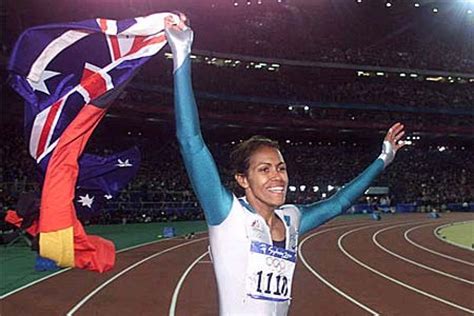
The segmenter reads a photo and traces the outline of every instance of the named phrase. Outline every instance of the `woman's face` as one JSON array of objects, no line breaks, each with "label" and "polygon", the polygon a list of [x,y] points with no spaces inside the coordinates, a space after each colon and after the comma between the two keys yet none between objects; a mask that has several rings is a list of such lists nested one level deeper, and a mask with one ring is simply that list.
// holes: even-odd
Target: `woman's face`
[{"label": "woman's face", "polygon": [[249,167],[246,174],[236,176],[238,183],[245,189],[246,197],[254,208],[274,209],[280,206],[285,202],[288,183],[288,176],[285,162],[279,150],[275,148],[267,146],[262,146],[253,153],[249,161]]}]

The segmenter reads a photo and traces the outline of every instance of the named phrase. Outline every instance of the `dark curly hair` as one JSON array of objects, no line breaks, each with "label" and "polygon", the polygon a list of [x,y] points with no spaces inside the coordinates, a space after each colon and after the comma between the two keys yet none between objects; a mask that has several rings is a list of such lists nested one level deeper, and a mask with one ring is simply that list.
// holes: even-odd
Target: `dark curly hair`
[{"label": "dark curly hair", "polygon": [[255,151],[262,147],[269,147],[274,148],[280,150],[278,142],[263,136],[256,135],[238,144],[232,151],[230,155],[230,162],[231,170],[233,175],[238,174],[247,174],[250,162],[249,163],[250,158]]}]

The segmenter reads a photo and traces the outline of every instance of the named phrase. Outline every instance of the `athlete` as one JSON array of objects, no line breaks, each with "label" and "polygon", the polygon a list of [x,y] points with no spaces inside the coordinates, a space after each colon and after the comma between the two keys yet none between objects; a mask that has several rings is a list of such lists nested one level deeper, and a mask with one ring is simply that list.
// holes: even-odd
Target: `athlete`
[{"label": "athlete", "polygon": [[287,315],[291,299],[292,280],[295,267],[298,236],[318,226],[346,210],[369,186],[372,181],[393,160],[396,153],[404,144],[401,140],[404,134],[403,127],[399,122],[392,126],[384,139],[382,153],[365,171],[327,200],[305,205],[294,205],[284,204],[288,185],[288,177],[285,162],[276,142],[266,138],[255,136],[239,144],[230,156],[235,169],[234,177],[245,192],[245,197],[238,198],[223,186],[214,161],[201,135],[197,108],[192,88],[190,54],[194,34],[186,24],[186,17],[181,14],[179,20],[171,16],[165,20],[165,32],[173,53],[174,71],[174,88],[177,134],[181,152],[190,181],[204,211],[209,230],[210,250],[218,286],[220,315]]}]

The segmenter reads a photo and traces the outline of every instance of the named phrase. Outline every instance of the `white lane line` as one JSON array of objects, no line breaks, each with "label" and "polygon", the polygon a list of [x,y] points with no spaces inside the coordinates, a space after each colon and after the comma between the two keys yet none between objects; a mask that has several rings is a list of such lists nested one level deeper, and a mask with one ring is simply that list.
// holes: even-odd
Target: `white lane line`
[{"label": "white lane line", "polygon": [[474,285],[474,281],[472,281],[450,274],[441,270],[436,269],[405,257],[394,252],[386,248],[378,242],[377,237],[379,234],[392,229],[407,225],[409,224],[403,224],[385,228],[384,228],[376,232],[372,237],[373,242],[382,250],[391,255],[404,261],[419,267],[423,269],[428,270],[437,274],[439,274],[452,279],[472,285]]},{"label": "white lane line", "polygon": [[462,221],[464,222],[459,222],[451,223],[439,226],[436,228],[435,228],[433,232],[436,237],[440,240],[444,242],[466,250],[474,251],[474,249],[470,248],[470,247],[457,243],[454,242],[447,239],[443,239],[438,232],[440,230],[443,228],[450,226],[462,224],[470,222],[473,222],[471,221]]},{"label": "white lane line", "polygon": [[9,296],[14,294],[29,287],[46,280],[60,274],[70,270],[73,268],[66,268],[64,269],[63,269],[53,273],[41,278],[24,285],[1,296],[0,295],[0,300],[2,300]]},{"label": "white lane line", "polygon": [[114,281],[123,275],[128,272],[149,260],[166,253],[185,246],[198,242],[208,239],[207,238],[202,238],[174,246],[149,256],[139,261],[125,269],[120,272],[97,287],[73,307],[66,315],[68,316],[72,315],[79,309],[91,298],[100,291]]},{"label": "white lane line", "polygon": [[210,252],[206,251],[193,262],[183,274],[179,280],[174,291],[171,302],[169,312],[169,316],[174,316],[175,314],[177,301],[180,290],[185,279],[190,272],[197,263]]},{"label": "white lane line", "polygon": [[441,257],[454,261],[471,266],[474,266],[474,263],[469,262],[455,257],[450,256],[446,254],[438,252],[423,246],[417,243],[411,239],[409,238],[409,234],[413,231],[420,228],[432,225],[434,224],[426,224],[428,225],[423,225],[415,227],[412,228],[407,231],[406,231],[404,235],[406,240],[413,245],[421,249]]},{"label": "white lane line", "polygon": [[[73,268],[65,268],[58,271],[41,278],[26,284],[1,296],[0,295],[0,300],[2,300],[9,296],[43,281],[60,274],[68,271],[72,269]],[[146,246],[148,245],[157,243],[170,240],[174,240],[179,238],[182,236],[178,236],[176,237],[170,238],[157,240],[144,243],[129,247],[128,247],[115,252],[119,253],[123,252],[137,248]],[[195,235],[206,233],[204,232],[199,232]]]},{"label": "white lane line", "polygon": [[455,308],[469,313],[474,314],[474,310],[468,308],[454,303],[414,287],[407,284],[399,280],[389,276],[381,272],[362,262],[350,254],[345,249],[342,244],[343,239],[347,236],[355,232],[368,228],[369,227],[361,227],[363,228],[358,228],[347,232],[340,236],[338,240],[338,245],[340,250],[348,257],[355,262],[361,266],[374,273],[392,282],[410,290],[427,297],[450,306]]},{"label": "white lane line", "polygon": [[310,239],[318,235],[331,231],[343,228],[351,227],[355,225],[343,225],[345,226],[340,226],[327,229],[314,233],[308,236],[302,240],[298,248],[298,254],[301,260],[307,269],[315,276],[327,286],[340,295],[354,304],[363,309],[372,315],[376,316],[380,315],[378,312],[373,310],[367,306],[358,301],[346,293],[339,289],[327,280],[320,274],[314,270],[311,266],[306,260],[303,255],[302,248],[305,242]]}]

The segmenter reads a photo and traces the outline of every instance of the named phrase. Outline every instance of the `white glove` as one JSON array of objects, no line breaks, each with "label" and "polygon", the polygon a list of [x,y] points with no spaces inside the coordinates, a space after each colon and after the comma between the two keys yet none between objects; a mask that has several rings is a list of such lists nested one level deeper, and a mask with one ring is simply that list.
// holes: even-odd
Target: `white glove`
[{"label": "white glove", "polygon": [[184,24],[183,17],[177,24],[176,17],[170,16],[174,22],[170,25],[171,20],[167,18],[165,24],[165,33],[173,54],[173,71],[176,71],[183,63],[185,59],[190,53],[193,40],[193,32],[191,28]]}]

